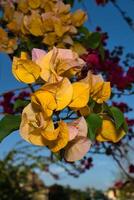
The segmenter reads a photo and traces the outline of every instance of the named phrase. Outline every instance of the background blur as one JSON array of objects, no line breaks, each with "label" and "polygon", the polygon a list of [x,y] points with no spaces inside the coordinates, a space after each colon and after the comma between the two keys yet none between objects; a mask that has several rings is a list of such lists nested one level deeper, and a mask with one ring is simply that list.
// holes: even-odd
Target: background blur
[{"label": "background blur", "polygon": [[[107,199],[117,199],[115,194],[121,190],[126,194],[129,191],[131,195],[128,200],[134,200],[134,184],[127,181],[121,169],[115,160],[110,156],[98,154],[88,155],[93,158],[93,167],[92,167],[79,175],[72,176],[67,170],[74,172],[80,173],[79,170],[74,169],[72,166],[68,166],[68,169],[55,162],[51,164],[47,172],[47,166],[50,164],[44,158],[40,158],[44,166],[40,167],[33,166],[38,160],[38,155],[33,158],[28,158],[28,151],[29,145],[31,150],[42,157],[50,157],[50,153],[46,151],[36,152],[36,148],[32,147],[25,142],[16,144],[17,142],[22,141],[17,131],[7,137],[0,145],[0,195],[2,195],[1,191],[7,188],[14,191],[14,198],[10,197],[7,189],[7,196],[3,197],[0,196],[0,200],[7,199],[33,199],[53,199],[53,200],[66,199],[96,199],[100,200]],[[97,26],[101,27],[102,31],[108,33],[109,38],[107,41],[107,48],[112,51],[117,46],[123,46],[124,50],[120,62],[123,67],[123,60],[125,59],[125,55],[129,53],[133,53],[134,47],[134,31],[123,18],[118,9],[110,2],[104,6],[98,6],[94,0],[86,0],[78,3],[76,0],[73,9],[74,10],[81,8],[84,9],[88,12],[89,19],[85,24],[91,31],[95,31]],[[0,93],[26,86],[14,79],[11,73],[11,59],[5,54],[0,52]],[[134,0],[117,0],[119,7],[125,12],[134,20]],[[134,106],[134,95],[124,96],[114,98],[119,102],[126,102],[132,109]],[[134,163],[134,157],[130,150],[129,156],[129,160],[131,160],[132,167]],[[131,110],[128,115],[129,118],[134,118],[133,110]],[[17,165],[11,165],[18,160]],[[24,194],[21,198],[20,191]],[[21,158],[21,164],[18,162]],[[18,152],[14,150],[18,148]],[[125,199],[122,194],[122,199]],[[33,195],[33,190],[34,192],[34,198]]]}]

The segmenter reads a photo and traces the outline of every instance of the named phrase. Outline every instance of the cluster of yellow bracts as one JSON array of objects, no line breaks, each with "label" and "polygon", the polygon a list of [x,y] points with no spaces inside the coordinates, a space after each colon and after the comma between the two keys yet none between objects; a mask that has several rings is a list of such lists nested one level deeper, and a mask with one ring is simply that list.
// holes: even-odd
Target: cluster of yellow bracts
[{"label": "cluster of yellow bracts", "polygon": [[[3,20],[7,22],[6,28],[10,31],[15,34],[15,41],[17,41],[17,38],[22,38],[27,39],[31,36],[40,37],[42,38],[42,43],[43,43],[50,48],[56,46],[61,48],[70,47],[76,50],[78,49],[77,47],[83,51],[85,51],[84,47],[79,43],[74,41],[73,37],[78,33],[78,28],[84,23],[88,16],[82,10],[78,10],[74,12],[75,13],[70,12],[70,4],[65,4],[60,0],[22,0],[16,1],[16,4],[4,0],[2,5],[4,13]],[[12,45],[12,51],[14,51],[14,45]]]},{"label": "cluster of yellow bracts", "polygon": [[[26,53],[22,52],[20,58],[14,57],[12,69],[13,73],[17,80],[30,84],[36,82],[42,82],[43,84],[38,90],[31,94],[31,103],[23,109],[22,118],[20,129],[20,134],[25,140],[35,145],[46,146],[53,152],[58,152],[62,149],[64,149],[64,158],[68,161],[73,161],[81,159],[89,150],[92,142],[90,140],[87,136],[88,130],[86,121],[84,117],[90,114],[90,107],[88,106],[89,98],[91,98],[99,104],[101,104],[110,98],[111,90],[110,83],[104,81],[101,75],[95,75],[88,71],[87,77],[78,81],[76,77],[81,71],[85,64],[83,60],[79,58],[78,54],[68,49],[60,49],[55,47],[47,53],[43,50],[37,49],[33,49],[32,54],[32,60]],[[118,135],[113,122],[108,118],[103,118],[102,128],[98,132],[96,139],[98,141],[108,141],[117,142],[123,137],[125,133],[123,130],[118,130]],[[59,118],[55,123],[52,117],[67,108],[75,112],[81,113],[81,116],[77,119],[69,122]]]},{"label": "cluster of yellow bracts", "polygon": [[15,38],[10,38],[8,37],[8,33],[3,29],[0,27],[0,52],[6,52],[7,54],[11,54],[12,53],[16,50],[18,45],[17,44],[17,39]]}]

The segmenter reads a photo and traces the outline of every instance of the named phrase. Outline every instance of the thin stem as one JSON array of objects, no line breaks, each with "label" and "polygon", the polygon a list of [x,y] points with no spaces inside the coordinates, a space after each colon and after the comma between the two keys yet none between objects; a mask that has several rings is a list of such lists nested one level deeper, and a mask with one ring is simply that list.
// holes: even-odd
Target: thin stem
[{"label": "thin stem", "polygon": [[134,177],[133,179],[129,174],[128,172],[127,174],[127,172],[124,168],[120,162],[113,153],[112,155],[113,159],[114,159],[120,168],[124,173],[127,177],[129,179],[133,181],[134,181]]},{"label": "thin stem", "polygon": [[28,86],[30,89],[33,94],[35,91],[33,86],[31,85],[33,84],[28,84]]},{"label": "thin stem", "polygon": [[[121,15],[124,20],[128,25],[131,29],[133,32],[134,30],[134,24],[131,18],[130,17],[125,15],[125,11],[123,11],[120,7],[116,2],[117,1],[110,0],[110,1],[113,5],[118,11]],[[130,19],[131,21],[131,23],[127,20]]]},{"label": "thin stem", "polygon": [[[134,181],[134,178],[129,175],[129,174],[122,165],[119,159],[116,157],[115,152],[112,151],[111,155],[118,165],[122,171],[123,171],[127,178],[133,181]],[[107,148],[105,144],[103,142],[103,148],[106,149]]]}]

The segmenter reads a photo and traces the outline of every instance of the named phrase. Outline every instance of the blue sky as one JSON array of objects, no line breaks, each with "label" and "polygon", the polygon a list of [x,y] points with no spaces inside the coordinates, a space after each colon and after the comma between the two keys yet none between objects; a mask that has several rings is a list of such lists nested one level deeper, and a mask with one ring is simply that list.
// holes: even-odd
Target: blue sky
[{"label": "blue sky", "polygon": [[[134,33],[128,26],[114,7],[110,4],[106,5],[106,7],[96,6],[93,0],[85,0],[85,4],[88,10],[89,14],[89,18],[90,24],[87,22],[86,24],[91,31],[95,30],[95,27],[99,25],[104,31],[108,32],[110,38],[108,41],[108,46],[111,50],[115,45],[117,46],[121,44],[125,47],[125,52],[133,52],[134,48]],[[95,166],[79,178],[75,179],[71,177],[65,176],[65,175],[60,168],[53,167],[52,170],[58,173],[61,173],[63,178],[59,181],[55,182],[63,184],[68,184],[76,188],[81,188],[83,189],[90,186],[91,187],[101,188],[104,189],[111,185],[111,183],[115,180],[118,175],[119,170],[117,166],[110,157],[103,156],[93,156],[94,160]],[[24,86],[26,85],[17,82],[11,73],[11,62],[9,58],[4,54],[0,53],[0,93],[16,88],[17,87]],[[0,155],[2,156],[8,151],[13,148],[15,144],[20,138],[20,137],[17,131],[3,141],[0,145]],[[134,19],[134,0],[117,0],[122,8],[123,9],[129,12],[129,15]],[[44,180],[48,185],[53,183],[55,181],[47,174],[43,174]],[[123,97],[123,99],[118,100],[123,100],[129,103],[134,108],[134,98],[130,97]],[[74,9],[82,8],[81,4],[76,3]],[[134,117],[132,112],[129,116]]]}]

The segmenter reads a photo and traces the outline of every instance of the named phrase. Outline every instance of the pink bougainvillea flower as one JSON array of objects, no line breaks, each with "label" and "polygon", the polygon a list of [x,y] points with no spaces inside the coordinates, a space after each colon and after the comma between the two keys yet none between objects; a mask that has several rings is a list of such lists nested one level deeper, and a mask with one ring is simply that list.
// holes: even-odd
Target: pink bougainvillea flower
[{"label": "pink bougainvillea flower", "polygon": [[68,49],[64,49],[56,48],[54,47],[53,49],[43,56],[36,60],[36,63],[40,66],[41,70],[41,72],[40,76],[44,81],[53,83],[59,81],[60,77],[62,77],[66,76],[66,77],[75,75],[77,73],[81,70],[85,63],[82,59],[79,58],[78,54]]},{"label": "pink bougainvillea flower", "polygon": [[84,117],[82,117],[72,122],[68,123],[69,131],[69,141],[66,147],[65,148],[65,152],[64,157],[66,161],[70,162],[74,162],[74,161],[82,159],[84,156],[89,150],[91,146],[91,141],[87,138],[87,134],[88,130],[86,121],[85,121]]},{"label": "pink bougainvillea flower", "polygon": [[46,55],[46,51],[45,51],[41,49],[33,48],[32,51],[32,61],[36,61],[36,60],[41,58],[42,56]]}]

